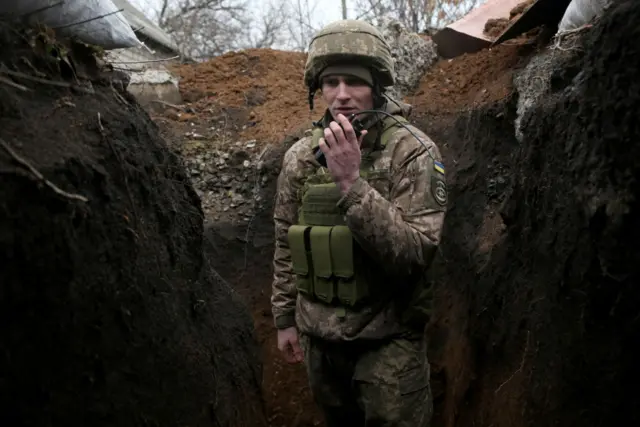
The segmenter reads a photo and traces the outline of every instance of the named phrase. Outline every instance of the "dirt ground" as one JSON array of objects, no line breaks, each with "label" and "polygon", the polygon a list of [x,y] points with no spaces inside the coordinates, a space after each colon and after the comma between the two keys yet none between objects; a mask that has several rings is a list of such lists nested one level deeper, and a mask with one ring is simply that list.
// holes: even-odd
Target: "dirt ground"
[{"label": "dirt ground", "polygon": [[260,390],[261,366],[249,312],[233,290],[210,269],[203,256],[203,215],[198,198],[179,158],[160,137],[157,126],[124,89],[118,74],[99,70],[93,53],[84,46],[57,40],[44,29],[27,30],[8,22],[0,22],[1,70],[0,77],[0,328],[0,426],[259,426],[265,423]]}]

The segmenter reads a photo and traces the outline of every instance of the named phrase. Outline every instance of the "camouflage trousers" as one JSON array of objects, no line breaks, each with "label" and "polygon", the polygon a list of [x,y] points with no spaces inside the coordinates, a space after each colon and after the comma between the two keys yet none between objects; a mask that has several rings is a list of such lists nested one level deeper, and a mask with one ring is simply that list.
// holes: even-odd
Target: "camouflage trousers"
[{"label": "camouflage trousers", "polygon": [[327,427],[429,427],[433,411],[433,406],[429,378],[429,365],[426,354],[426,343],[424,338],[395,338],[387,341],[375,343],[331,343],[306,335],[301,338],[310,386],[314,399],[324,413]]}]

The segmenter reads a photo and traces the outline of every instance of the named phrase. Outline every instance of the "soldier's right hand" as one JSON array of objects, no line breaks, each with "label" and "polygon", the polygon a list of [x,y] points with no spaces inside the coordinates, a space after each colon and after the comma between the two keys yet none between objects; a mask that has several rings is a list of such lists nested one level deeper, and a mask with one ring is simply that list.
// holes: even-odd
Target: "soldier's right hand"
[{"label": "soldier's right hand", "polygon": [[299,338],[296,327],[291,327],[284,329],[279,329],[277,332],[277,342],[278,348],[283,354],[286,361],[291,364],[299,363],[303,361],[303,353],[300,345]]}]

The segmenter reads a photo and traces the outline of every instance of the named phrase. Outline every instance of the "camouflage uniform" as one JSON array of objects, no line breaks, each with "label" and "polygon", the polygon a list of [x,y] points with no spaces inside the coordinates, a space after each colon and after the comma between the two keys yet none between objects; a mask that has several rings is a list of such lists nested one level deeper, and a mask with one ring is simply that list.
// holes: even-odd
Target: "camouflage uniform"
[{"label": "camouflage uniform", "polygon": [[[337,199],[335,220],[353,235],[353,263],[357,283],[366,283],[367,293],[361,304],[341,304],[335,296],[331,301],[323,301],[307,292],[301,292],[299,279],[306,277],[304,272],[296,271],[292,260],[298,252],[291,249],[291,228],[301,222],[304,194],[312,184],[332,183],[331,174],[313,156],[314,136],[308,136],[296,142],[286,153],[278,182],[274,212],[275,230],[274,278],[272,297],[272,308],[276,328],[298,327],[313,396],[324,411],[329,427],[353,424],[363,426],[425,427],[429,425],[432,409],[426,348],[423,332],[429,311],[430,289],[423,278],[439,243],[447,202],[444,168],[439,150],[430,138],[411,124],[407,127],[421,139],[422,143],[407,129],[388,120],[372,120],[363,144],[361,176],[346,195]],[[408,106],[387,98],[385,111],[400,116],[407,116]],[[380,148],[380,137],[384,132],[386,144]],[[331,118],[327,112],[320,130]],[[322,280],[317,271],[314,280]]]}]

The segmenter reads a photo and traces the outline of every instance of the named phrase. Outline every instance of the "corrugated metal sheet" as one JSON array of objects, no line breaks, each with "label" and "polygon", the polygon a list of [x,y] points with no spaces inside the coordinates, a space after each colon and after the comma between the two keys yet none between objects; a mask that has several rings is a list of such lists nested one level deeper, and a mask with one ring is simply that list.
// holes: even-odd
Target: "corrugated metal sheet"
[{"label": "corrugated metal sheet", "polygon": [[438,48],[438,54],[445,58],[451,58],[466,53],[471,53],[501,43],[542,25],[557,26],[571,0],[537,0],[530,5],[527,10],[504,31],[497,39],[493,40],[484,33],[485,24],[490,19],[509,18],[511,10],[523,2],[523,0],[488,0],[482,5],[474,9],[464,17],[435,34],[433,38]]},{"label": "corrugated metal sheet", "polygon": [[537,0],[523,15],[510,26],[495,40],[494,44],[499,44],[503,42],[526,32],[541,25],[546,25],[552,27],[557,27],[561,20],[567,8],[572,0]]},{"label": "corrugated metal sheet", "polygon": [[511,10],[524,0],[487,0],[485,3],[475,8],[461,19],[449,25],[440,31],[433,35],[433,39],[437,46],[439,55],[445,58],[451,58],[466,53],[474,52],[490,46],[493,40],[484,34],[485,23],[490,19],[508,18]]}]

